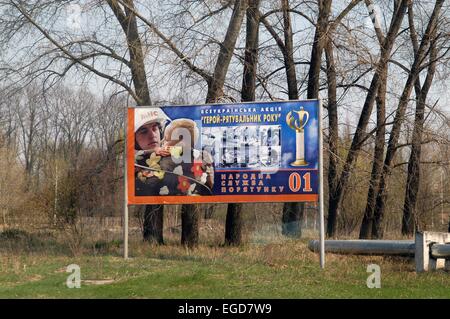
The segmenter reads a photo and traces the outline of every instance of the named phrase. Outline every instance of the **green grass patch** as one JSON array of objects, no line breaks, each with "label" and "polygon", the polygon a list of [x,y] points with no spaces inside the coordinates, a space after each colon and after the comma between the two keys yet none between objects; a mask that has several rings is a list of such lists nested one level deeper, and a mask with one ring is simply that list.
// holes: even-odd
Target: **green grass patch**
[{"label": "green grass patch", "polygon": [[[0,298],[450,298],[450,274],[443,271],[415,274],[413,260],[389,257],[349,256],[327,254],[326,270],[319,269],[318,256],[307,249],[306,241],[289,240],[284,242],[265,244],[248,244],[242,247],[225,247],[203,246],[190,250],[175,244],[159,246],[136,242],[130,246],[131,259],[123,260],[120,256],[121,242],[96,242],[86,247],[93,247],[81,256],[74,257],[64,253],[48,255],[40,250],[32,253],[8,251],[0,253]],[[81,288],[66,288],[66,267],[71,264],[78,264],[81,270]],[[369,289],[366,285],[367,278],[370,274],[365,271],[371,262],[381,266],[381,289]]]}]

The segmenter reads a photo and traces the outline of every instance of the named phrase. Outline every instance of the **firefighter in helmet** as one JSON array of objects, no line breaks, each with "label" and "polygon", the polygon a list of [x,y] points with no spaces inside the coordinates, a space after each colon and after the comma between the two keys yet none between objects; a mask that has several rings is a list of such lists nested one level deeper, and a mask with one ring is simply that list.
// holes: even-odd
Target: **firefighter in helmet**
[{"label": "firefighter in helmet", "polygon": [[155,108],[143,110],[135,115],[136,181],[136,196],[179,195],[211,195],[212,193],[214,171],[212,157],[208,152],[196,150],[195,146],[199,137],[199,130],[195,122],[190,119],[177,119],[172,121],[167,125],[169,119],[163,111]]}]

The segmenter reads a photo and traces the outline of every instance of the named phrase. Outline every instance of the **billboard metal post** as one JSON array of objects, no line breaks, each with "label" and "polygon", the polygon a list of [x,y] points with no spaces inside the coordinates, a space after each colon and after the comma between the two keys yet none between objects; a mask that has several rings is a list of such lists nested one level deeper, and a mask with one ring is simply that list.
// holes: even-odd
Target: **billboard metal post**
[{"label": "billboard metal post", "polygon": [[123,248],[124,259],[128,259],[128,202],[128,198],[127,175],[127,132],[128,122],[127,124],[128,111],[125,107],[124,124],[124,148],[123,163],[124,167],[123,171],[124,187],[124,205],[123,210],[124,208],[123,225],[123,240],[124,250]]},{"label": "billboard metal post", "polygon": [[325,245],[324,222],[324,208],[323,185],[323,140],[322,121],[323,117],[322,116],[322,102],[320,99],[319,104],[319,163],[319,214],[320,218],[319,222],[320,242],[320,267],[323,269],[325,266]]}]

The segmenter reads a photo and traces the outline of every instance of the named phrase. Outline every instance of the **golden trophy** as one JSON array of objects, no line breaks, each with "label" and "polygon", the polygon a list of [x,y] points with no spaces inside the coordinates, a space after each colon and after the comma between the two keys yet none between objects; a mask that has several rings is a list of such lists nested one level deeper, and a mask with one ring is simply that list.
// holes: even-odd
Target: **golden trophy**
[{"label": "golden trophy", "polygon": [[[296,131],[296,160],[289,165],[294,166],[304,166],[308,165],[305,159],[305,149],[304,132],[304,128],[307,123],[309,119],[309,114],[302,106],[299,111],[290,111],[286,117],[286,121],[290,128]],[[298,114],[298,120],[296,120],[292,114],[292,112]]]}]

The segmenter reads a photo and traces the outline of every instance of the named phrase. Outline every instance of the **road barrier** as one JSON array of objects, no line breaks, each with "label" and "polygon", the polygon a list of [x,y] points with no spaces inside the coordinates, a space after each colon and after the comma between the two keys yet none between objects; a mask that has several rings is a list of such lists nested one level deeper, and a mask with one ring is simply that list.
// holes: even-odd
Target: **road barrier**
[{"label": "road barrier", "polygon": [[[397,255],[414,256],[415,252],[415,245],[414,241],[408,240],[325,240],[325,248],[326,252],[349,254],[387,255]],[[309,242],[309,249],[315,252],[318,252],[318,247],[319,243],[317,239]]]},{"label": "road barrier", "polygon": [[[417,232],[414,241],[410,240],[325,240],[325,251],[333,253],[367,255],[381,255],[414,256],[415,260],[416,271],[419,272],[444,268],[450,271],[450,233],[426,232]],[[311,251],[319,252],[319,240],[311,240],[308,246]]]}]

